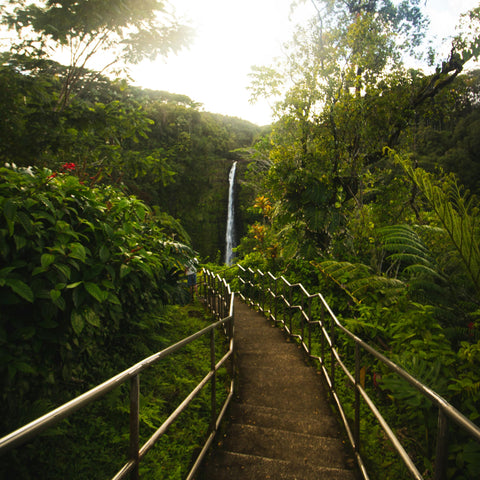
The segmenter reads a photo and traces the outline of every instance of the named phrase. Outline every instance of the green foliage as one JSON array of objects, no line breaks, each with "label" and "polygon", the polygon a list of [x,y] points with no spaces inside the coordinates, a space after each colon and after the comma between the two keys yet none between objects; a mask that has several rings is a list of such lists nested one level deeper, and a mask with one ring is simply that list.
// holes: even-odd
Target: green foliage
[{"label": "green foliage", "polygon": [[65,0],[56,2],[44,1],[27,5],[21,3],[14,8],[6,7],[1,19],[2,23],[20,34],[15,50],[28,55],[41,58],[60,47],[68,49],[70,64],[61,80],[62,86],[56,108],[61,110],[69,103],[71,95],[80,80],[85,74],[85,67],[91,59],[103,54],[105,58],[105,69],[120,61],[131,63],[138,63],[145,58],[152,59],[178,50],[185,45],[191,34],[191,29],[178,23],[168,10],[165,2],[154,0],[92,0],[87,3]]},{"label": "green foliage", "polygon": [[455,178],[451,176],[443,179],[442,185],[435,184],[432,175],[419,168],[415,169],[405,160],[398,159],[411,179],[425,197],[447,233],[460,258],[477,293],[480,294],[480,247],[478,242],[479,234],[479,228],[477,222],[479,211],[474,198],[467,198],[462,192]]},{"label": "green foliage", "polygon": [[2,429],[11,430],[14,425],[10,424],[25,408],[25,402],[59,391],[79,378],[88,383],[102,366],[96,362],[113,346],[125,345],[121,338],[128,338],[138,314],[160,308],[163,304],[181,299],[182,293],[178,285],[178,276],[192,251],[181,243],[171,241],[149,208],[135,197],[130,197],[110,186],[87,187],[73,174],[74,164],[65,164],[64,173],[53,173],[49,170],[0,168],[0,326],[1,360],[0,374],[4,387],[2,395],[5,406]]},{"label": "green foliage", "polygon": [[[186,96],[176,95],[133,88],[119,81],[113,82],[101,77],[94,82],[82,81],[80,90],[60,112],[54,109],[62,88],[56,76],[63,75],[64,67],[55,63],[25,58],[20,60],[5,54],[0,72],[0,136],[3,140],[0,146],[0,161],[25,166],[47,167],[55,171],[68,162],[77,164],[77,175],[87,184],[105,184],[122,185],[151,206],[160,205],[162,210],[179,219],[192,240],[194,248],[204,256],[215,258],[216,253],[224,249],[224,242],[228,185],[228,171],[233,160],[240,158],[235,149],[249,147],[260,129],[254,125],[242,120],[198,111],[198,105]],[[243,220],[238,217],[237,231],[244,231]],[[239,164],[238,177],[242,177],[245,167]]]},{"label": "green foliage", "polygon": [[[0,478],[14,477],[23,480],[34,478],[43,479],[58,479],[111,478],[127,460],[129,440],[129,423],[128,386],[122,386],[90,406],[83,409],[29,443],[22,449],[15,449],[3,456],[0,465]],[[192,387],[210,368],[209,336],[196,341],[180,352],[166,358],[158,365],[143,373],[140,380],[140,431],[142,444],[156,430],[172,411],[190,392]],[[136,331],[128,340],[128,348],[111,348],[102,363],[103,375],[113,375],[145,357],[153,354],[206,326],[212,320],[200,305],[190,305],[185,307],[169,306],[160,313],[152,312],[139,315]],[[180,418],[169,428],[167,432],[141,462],[141,477],[163,479],[184,478],[199,447],[205,441],[210,419],[210,397],[208,386]],[[219,387],[218,406],[225,400],[224,389]],[[217,385],[223,385],[224,371],[217,376]],[[75,396],[74,390],[63,393]],[[47,409],[53,406],[44,404],[43,408]],[[38,408],[32,414],[39,413]]]}]

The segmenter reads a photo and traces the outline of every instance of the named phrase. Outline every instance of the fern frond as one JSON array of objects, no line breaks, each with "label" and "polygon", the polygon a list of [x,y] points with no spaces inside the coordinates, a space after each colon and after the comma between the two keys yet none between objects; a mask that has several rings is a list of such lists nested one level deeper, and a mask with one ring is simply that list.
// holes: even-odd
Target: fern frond
[{"label": "fern frond", "polygon": [[339,262],[329,260],[319,264],[311,263],[317,268],[326,276],[337,284],[341,288],[358,304],[362,303],[366,298],[368,292],[379,291],[387,298],[395,300],[405,288],[405,284],[401,280],[372,274],[371,268],[363,264],[354,264],[347,262]]},{"label": "fern frond", "polygon": [[415,168],[405,159],[395,156],[396,160],[400,163],[412,181],[422,193],[429,203],[449,236],[452,243],[459,254],[462,262],[476,290],[480,295],[480,278],[479,209],[473,196],[468,198],[461,191],[454,177],[450,176],[443,179],[444,183],[441,187],[435,183],[432,175],[419,168]]},{"label": "fern frond", "polygon": [[330,260],[326,260],[321,263],[322,269],[332,275],[339,277],[345,275],[356,277],[360,275],[363,275],[369,271],[369,267],[363,264],[353,264],[349,262],[341,262]]},{"label": "fern frond", "polygon": [[404,288],[405,286],[404,282],[398,279],[375,275],[359,279],[354,280],[348,283],[349,288],[352,289],[352,293],[357,294],[355,293],[364,292],[368,289],[373,290],[385,291],[394,288]]},{"label": "fern frond", "polygon": [[347,273],[351,276],[357,277],[360,271],[365,272],[369,268],[362,264],[352,264],[348,262],[340,262],[328,260],[320,263],[311,262],[312,265],[321,271],[324,275],[330,279],[346,292],[349,297],[357,304],[361,303],[360,299],[356,298],[344,282],[345,278],[344,277]]},{"label": "fern frond", "polygon": [[397,236],[394,242],[390,239],[384,241],[384,249],[388,251],[403,252],[410,253],[419,257],[425,257],[430,259],[429,251],[426,247],[409,244],[402,243]]},{"label": "fern frond", "polygon": [[437,271],[429,266],[428,265],[414,264],[416,265],[411,265],[405,268],[405,272],[417,274],[425,274],[438,279],[445,283],[446,279],[446,278]]},{"label": "fern frond", "polygon": [[386,257],[390,260],[397,260],[401,262],[411,264],[410,266],[420,265],[427,266],[431,266],[433,261],[429,258],[417,254],[402,252],[400,253],[395,253]]},{"label": "fern frond", "polygon": [[387,257],[388,260],[406,265],[403,272],[410,274],[421,274],[436,278],[442,281],[445,280],[439,270],[440,270],[429,250],[425,245],[416,231],[410,225],[396,225],[380,229],[380,234],[382,235],[384,243],[384,249],[393,253]]}]

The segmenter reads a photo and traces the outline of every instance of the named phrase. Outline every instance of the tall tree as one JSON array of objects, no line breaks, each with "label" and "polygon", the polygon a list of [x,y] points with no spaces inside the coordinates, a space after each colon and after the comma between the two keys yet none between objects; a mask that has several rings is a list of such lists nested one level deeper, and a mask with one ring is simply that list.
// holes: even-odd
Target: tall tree
[{"label": "tall tree", "polygon": [[106,61],[100,68],[103,72],[119,62],[130,63],[137,63],[146,58],[154,59],[158,56],[174,52],[186,44],[191,32],[190,28],[180,24],[169,10],[167,2],[156,0],[48,0],[38,1],[27,5],[25,1],[16,2],[10,0],[9,5],[4,7],[2,23],[18,32],[19,39],[14,48],[18,53],[43,58],[63,50],[68,56],[68,68],[63,79],[63,86],[58,102],[59,110],[68,104],[72,91],[94,57],[98,57],[100,53]]},{"label": "tall tree", "polygon": [[[311,1],[318,13],[308,26],[297,29],[293,42],[286,49],[286,60],[282,66],[284,83],[290,86],[283,100],[277,104],[277,112],[281,118],[274,133],[277,137],[272,155],[275,160],[272,175],[278,175],[276,195],[280,194],[278,211],[285,222],[302,222],[295,230],[305,232],[305,241],[324,251],[329,248],[333,232],[341,227],[342,205],[357,194],[360,176],[366,159],[373,150],[378,150],[385,136],[385,118],[377,113],[374,99],[380,98],[391,84],[401,78],[399,62],[403,53],[412,51],[420,42],[425,22],[418,7],[418,0],[405,1],[398,4],[388,1]],[[254,95],[279,87],[278,77],[266,70],[258,70],[252,87]],[[293,234],[292,238],[296,243],[302,236]],[[389,110],[381,108],[384,116]]]}]

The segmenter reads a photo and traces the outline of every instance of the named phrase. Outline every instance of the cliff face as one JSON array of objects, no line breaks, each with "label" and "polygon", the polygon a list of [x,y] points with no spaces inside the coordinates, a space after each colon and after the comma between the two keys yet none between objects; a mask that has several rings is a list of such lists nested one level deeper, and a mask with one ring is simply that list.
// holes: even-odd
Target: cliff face
[{"label": "cliff face", "polygon": [[230,169],[234,161],[240,162],[236,177],[235,195],[236,211],[240,213],[235,219],[236,234],[241,235],[244,230],[238,203],[240,198],[241,178],[245,163],[235,150],[250,147],[260,132],[260,128],[243,120],[198,111],[187,106],[157,103],[154,108],[150,107],[149,115],[155,121],[149,139],[152,146],[164,149],[173,173],[165,185],[157,185],[151,193],[150,202],[158,204],[160,208],[179,220],[191,239],[192,245],[204,260],[221,263],[224,259],[228,201],[228,178]]}]

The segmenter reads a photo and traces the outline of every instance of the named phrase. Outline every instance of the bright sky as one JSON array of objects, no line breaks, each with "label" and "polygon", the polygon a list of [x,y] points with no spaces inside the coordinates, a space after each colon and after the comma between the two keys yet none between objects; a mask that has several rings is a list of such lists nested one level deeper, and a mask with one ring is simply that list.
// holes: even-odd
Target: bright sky
[{"label": "bright sky", "polygon": [[[196,31],[196,37],[189,49],[163,60],[143,64],[132,70],[132,76],[135,84],[143,87],[187,95],[195,101],[202,103],[204,110],[242,118],[260,125],[271,123],[271,109],[266,101],[253,105],[249,104],[249,94],[246,88],[250,82],[248,75],[252,65],[270,65],[274,58],[282,55],[282,45],[290,39],[294,24],[289,18],[291,0],[172,0],[178,16],[189,21]],[[460,14],[480,5],[480,0],[421,0],[431,21],[431,30],[439,39],[452,34]],[[296,13],[293,20],[297,23],[314,15],[313,5],[307,0],[301,11]]]}]

